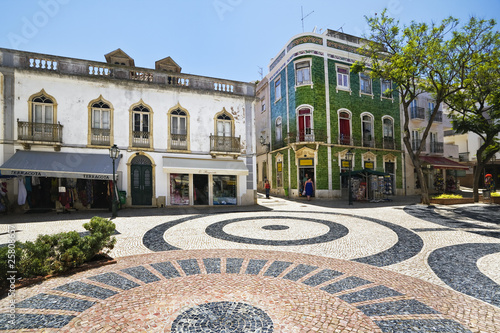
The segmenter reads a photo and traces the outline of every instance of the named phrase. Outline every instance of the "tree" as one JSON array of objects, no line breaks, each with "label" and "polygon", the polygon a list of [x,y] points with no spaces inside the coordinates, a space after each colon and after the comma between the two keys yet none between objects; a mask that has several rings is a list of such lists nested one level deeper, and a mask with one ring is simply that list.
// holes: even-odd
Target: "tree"
[{"label": "tree", "polygon": [[[366,56],[365,64],[357,64],[353,65],[354,72],[369,63],[372,77],[379,77],[392,80],[399,92],[404,120],[402,128],[403,132],[403,141],[409,156],[415,168],[418,180],[421,186],[421,200],[423,204],[429,204],[429,189],[425,181],[420,156],[432,125],[442,103],[464,88],[464,83],[468,73],[468,69],[475,64],[476,57],[475,50],[480,49],[470,47],[474,42],[479,40],[486,30],[464,28],[458,32],[458,20],[452,17],[445,19],[439,24],[430,24],[413,22],[408,26],[400,27],[399,22],[387,16],[385,9],[380,16],[366,18],[371,31],[368,42],[362,51]],[[412,146],[409,128],[410,114],[410,104],[423,92],[431,93],[435,101],[434,107],[431,111],[427,125],[423,130],[421,140],[417,148]],[[471,25],[482,21],[471,19]],[[472,35],[479,32],[479,36]]]},{"label": "tree", "polygon": [[465,68],[464,88],[447,98],[446,103],[452,111],[452,121],[454,132],[463,134],[469,132],[477,134],[482,140],[482,144],[476,154],[477,163],[474,168],[473,189],[474,202],[479,201],[479,188],[482,184],[482,172],[485,166],[500,148],[498,136],[500,128],[500,33],[492,30],[495,25],[494,21],[477,20],[473,18],[461,33],[457,33],[457,43],[472,49],[474,53],[472,65]]}]

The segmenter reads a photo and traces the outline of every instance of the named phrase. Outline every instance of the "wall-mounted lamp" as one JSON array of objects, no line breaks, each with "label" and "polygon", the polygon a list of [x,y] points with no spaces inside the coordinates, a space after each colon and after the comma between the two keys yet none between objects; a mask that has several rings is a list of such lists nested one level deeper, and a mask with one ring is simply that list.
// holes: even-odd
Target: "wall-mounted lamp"
[{"label": "wall-mounted lamp", "polygon": [[265,141],[266,141],[264,137],[262,136],[260,136],[260,140],[259,140],[261,145],[266,146],[267,146],[268,150],[270,147],[270,143],[266,143]]}]

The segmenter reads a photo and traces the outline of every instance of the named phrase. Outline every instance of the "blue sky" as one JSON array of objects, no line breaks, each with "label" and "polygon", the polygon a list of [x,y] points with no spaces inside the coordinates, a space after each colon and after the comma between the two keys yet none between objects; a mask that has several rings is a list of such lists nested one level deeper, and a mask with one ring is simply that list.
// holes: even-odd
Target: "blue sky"
[{"label": "blue sky", "polygon": [[0,0],[0,47],[105,62],[104,54],[120,48],[133,58],[137,67],[154,68],[154,62],[170,55],[180,66],[185,73],[243,81],[260,80],[259,67],[265,76],[270,61],[292,36],[302,32],[301,7],[304,15],[304,31],[332,29],[359,36],[368,32],[364,15],[371,16],[387,8],[392,16],[404,23],[412,21],[437,22],[450,15],[459,18],[464,22],[472,15],[483,18],[500,20],[500,0],[359,0],[355,1],[315,0],[131,0]]}]

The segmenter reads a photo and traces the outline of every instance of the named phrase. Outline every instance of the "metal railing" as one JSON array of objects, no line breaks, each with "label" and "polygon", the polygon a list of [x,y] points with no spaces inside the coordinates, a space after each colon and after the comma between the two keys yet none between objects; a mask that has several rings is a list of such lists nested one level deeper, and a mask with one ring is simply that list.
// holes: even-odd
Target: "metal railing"
[{"label": "metal railing", "polygon": [[[421,141],[420,139],[413,139],[412,141],[411,139],[412,150],[415,151],[420,147]],[[426,147],[425,142],[424,144],[421,151],[423,152],[426,151]]]},{"label": "metal railing", "polygon": [[218,136],[210,135],[210,151],[212,152],[241,153],[241,144],[240,146],[241,137],[236,137]]},{"label": "metal railing", "polygon": [[341,145],[348,145],[352,146],[354,144],[352,136],[344,134],[339,134],[337,139],[337,143]]},{"label": "metal railing", "polygon": [[149,148],[150,146],[150,132],[140,131],[133,131],[132,134],[132,146],[135,147]]},{"label": "metal railing", "polygon": [[459,153],[459,162],[466,162],[470,161],[470,155],[469,157],[470,153],[468,152],[464,152],[466,153]]},{"label": "metal railing", "polygon": [[410,119],[425,119],[425,113],[424,108],[420,107],[410,107]]},{"label": "metal railing", "polygon": [[110,129],[91,128],[91,144],[94,145],[105,146],[109,146],[111,141],[110,133]]},{"label": "metal railing", "polygon": [[444,151],[444,143],[442,142],[430,142],[430,152],[433,153],[443,153]]},{"label": "metal railing", "polygon": [[170,137],[170,147],[171,149],[182,150],[187,150],[188,145],[187,144],[187,134],[172,134],[171,132]]},{"label": "metal railing", "polygon": [[386,149],[396,149],[396,145],[395,141],[393,137],[384,137],[383,140],[383,148]]},{"label": "metal railing", "polygon": [[298,131],[293,131],[289,132],[288,137],[288,141],[289,143],[312,142],[326,142],[326,135],[325,131],[314,129],[306,129]]},{"label": "metal railing", "polygon": [[18,140],[30,141],[34,141],[56,143],[62,143],[62,130],[63,126],[60,124],[39,123],[19,121],[18,119]]}]

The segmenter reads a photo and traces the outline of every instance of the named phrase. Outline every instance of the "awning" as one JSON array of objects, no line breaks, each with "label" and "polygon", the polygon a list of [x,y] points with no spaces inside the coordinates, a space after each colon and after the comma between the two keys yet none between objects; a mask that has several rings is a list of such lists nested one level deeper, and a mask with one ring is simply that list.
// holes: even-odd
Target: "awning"
[{"label": "awning", "polygon": [[469,168],[468,166],[461,164],[457,162],[441,156],[420,156],[421,161],[428,164],[433,166],[434,168],[441,169],[455,169],[468,170]]},{"label": "awning", "polygon": [[[2,175],[23,176],[48,177],[65,178],[75,178],[97,180],[112,180],[113,171],[111,158],[106,154],[90,154],[34,151],[17,151],[12,157],[3,164],[0,168]],[[119,162],[119,157],[115,162],[115,170]]]},{"label": "awning", "polygon": [[163,167],[165,172],[172,173],[199,174],[237,175],[248,175],[249,171],[243,161],[239,160],[226,160],[204,159],[176,158],[172,157],[163,157]]}]

